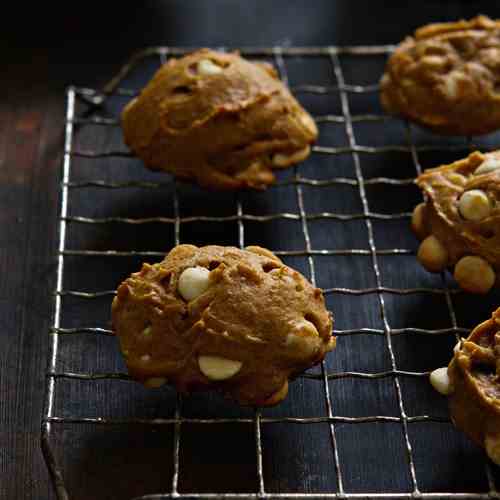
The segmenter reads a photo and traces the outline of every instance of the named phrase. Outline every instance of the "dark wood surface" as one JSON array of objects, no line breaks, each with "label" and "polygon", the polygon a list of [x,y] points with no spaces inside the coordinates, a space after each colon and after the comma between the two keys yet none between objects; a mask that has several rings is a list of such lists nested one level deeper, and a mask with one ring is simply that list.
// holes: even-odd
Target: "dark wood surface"
[{"label": "dark wood surface", "polygon": [[[150,45],[211,46],[329,45],[395,43],[423,23],[473,16],[479,12],[500,18],[500,8],[489,2],[427,1],[418,2],[306,1],[241,2],[216,0],[210,1],[137,2],[135,7],[112,8],[103,2],[72,3],[59,10],[48,7],[30,7],[29,16],[22,6],[3,18],[0,49],[4,70],[0,83],[0,242],[0,339],[0,499],[52,499],[53,495],[39,445],[39,428],[43,402],[48,345],[54,297],[55,276],[56,224],[62,151],[66,85],[98,87],[104,83],[129,56],[133,50]],[[127,498],[144,493],[170,489],[172,429],[88,428],[65,427],[57,438],[73,499]],[[256,491],[253,435],[236,426],[212,429],[209,438],[204,428],[184,426],[181,465],[181,491]],[[303,426],[283,440],[281,424],[263,430],[265,479],[270,491],[334,491],[336,487],[327,426]],[[405,460],[403,449],[387,444],[394,441],[389,429],[372,432],[369,426],[355,431],[342,426],[337,435],[344,454],[346,488],[350,491],[366,491],[358,450],[362,449],[376,474],[368,480],[381,491],[402,489],[409,484],[408,478],[384,474]],[[94,414],[111,412],[115,415],[168,415],[173,409],[173,393],[166,390],[151,396],[139,388],[122,395],[119,385],[65,388],[63,382],[59,395],[66,409],[90,413],[82,402],[92,400]],[[417,472],[422,471],[422,488],[450,488],[450,484],[435,477],[437,468],[450,478],[471,457],[481,456],[464,441],[457,445],[457,461],[450,463],[443,443],[462,438],[437,426],[427,431],[427,439],[442,442],[442,453],[432,457],[439,465],[428,468],[425,441],[415,438]],[[369,389],[353,382],[331,387],[339,414],[398,412],[395,407],[377,408],[386,392],[385,381]],[[307,411],[307,416],[324,414],[322,394],[311,382],[303,381],[285,405],[267,414],[281,416]],[[136,262],[122,262],[110,271],[107,263],[93,262],[91,270],[69,263],[67,281],[92,290],[92,273],[112,282],[135,268]],[[138,192],[129,198],[101,200],[107,214],[158,215],[159,198],[143,202]],[[158,240],[159,232],[110,237],[98,231],[83,237],[70,233],[70,242],[94,241],[94,247],[115,244],[127,248],[132,238],[150,249]],[[231,405],[208,396],[195,396],[185,404],[185,416],[242,415]],[[113,343],[90,345],[88,339],[67,351],[67,363],[90,362],[80,355],[86,351],[94,367],[114,349]],[[458,297],[459,323],[468,326],[486,314],[492,301],[475,300],[468,306]],[[388,302],[395,322],[404,306],[407,320],[418,318],[420,310],[437,311],[436,303],[421,301],[404,305]],[[394,342],[403,369],[429,369],[411,356],[418,338],[405,345],[401,339]],[[190,187],[182,187],[181,204],[199,212],[214,199]],[[217,239],[235,244],[234,232],[228,237],[228,227],[210,235],[193,226],[182,235],[183,241]],[[340,299],[332,308],[340,310],[338,328],[350,328],[358,311]],[[247,228],[247,238],[272,245],[278,234]],[[350,359],[339,357],[334,369],[360,369],[366,359],[361,355]],[[271,198],[246,197],[247,209],[276,209]],[[346,340],[346,350],[364,353],[375,345],[355,338]],[[414,414],[423,412],[416,402],[421,396],[417,386],[407,387],[408,404]],[[82,324],[82,306],[68,304],[66,321]],[[357,304],[366,316],[377,316],[377,305],[362,297]],[[379,352],[365,369],[387,369],[388,359]],[[328,229],[318,226],[313,243],[319,247],[327,245]],[[467,491],[481,486],[482,478],[470,482],[466,476],[458,485]],[[84,193],[74,205],[98,212]],[[106,305],[103,301],[86,314],[104,317]],[[356,245],[356,229],[347,233],[345,245]],[[366,406],[353,405],[349,394],[359,394]],[[422,322],[434,327],[440,323],[431,313]],[[311,211],[327,209],[311,196]],[[220,202],[221,211],[235,200],[229,195]],[[373,132],[359,130],[360,138],[373,139]],[[450,338],[439,346],[441,354],[449,348]],[[306,269],[302,260],[289,263]],[[365,447],[369,435],[378,440]],[[393,245],[398,243],[381,239],[380,244]],[[171,244],[170,233],[161,248]],[[373,192],[374,205],[382,198]],[[114,137],[105,146],[120,142]],[[387,446],[389,453],[376,453]],[[119,363],[114,356],[111,369]],[[282,229],[285,236],[293,229]],[[350,286],[364,286],[361,281]]]}]

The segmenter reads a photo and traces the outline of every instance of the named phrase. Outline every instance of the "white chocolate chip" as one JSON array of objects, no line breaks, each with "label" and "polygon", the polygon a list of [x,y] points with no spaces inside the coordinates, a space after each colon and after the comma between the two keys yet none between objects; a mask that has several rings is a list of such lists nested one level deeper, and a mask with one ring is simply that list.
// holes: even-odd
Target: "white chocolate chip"
[{"label": "white chocolate chip", "polygon": [[146,387],[151,388],[158,388],[164,385],[167,381],[167,379],[163,377],[154,377],[147,379],[144,384]]},{"label": "white chocolate chip", "polygon": [[179,277],[178,284],[178,290],[180,294],[187,302],[195,299],[206,291],[209,286],[209,276],[210,272],[208,269],[197,266],[196,267],[188,268],[183,271]]},{"label": "white chocolate chip", "polygon": [[303,160],[308,156],[310,151],[310,146],[305,147],[289,154],[278,153],[274,155],[272,159],[272,163],[277,167],[287,167],[291,165],[299,162]]},{"label": "white chocolate chip", "polygon": [[491,158],[487,158],[474,172],[474,175],[481,175],[489,173],[494,171],[500,169],[500,159],[489,157]]},{"label": "white chocolate chip", "polygon": [[447,266],[448,258],[448,253],[446,249],[443,245],[434,235],[429,235],[421,244],[417,254],[417,258],[426,269],[431,272],[438,272],[443,270]]},{"label": "white chocolate chip", "polygon": [[197,64],[197,69],[198,73],[205,76],[209,76],[216,75],[222,73],[223,69],[212,61],[208,59],[201,59]]},{"label": "white chocolate chip", "polygon": [[455,266],[454,273],[454,278],[462,289],[470,292],[483,294],[488,292],[494,285],[496,278],[495,272],[489,263],[483,258],[476,256],[465,256],[460,259]]},{"label": "white chocolate chip", "polygon": [[147,354],[145,354],[141,356],[140,359],[143,362],[149,362],[151,360],[151,356]]},{"label": "white chocolate chip", "polygon": [[229,379],[238,373],[242,366],[242,362],[221,357],[215,356],[202,355],[198,357],[198,362],[200,370],[207,378],[217,381]]},{"label": "white chocolate chip", "polygon": [[425,203],[421,203],[416,206],[413,212],[412,217],[411,226],[414,232],[419,239],[422,240],[428,236],[429,232],[425,225]]},{"label": "white chocolate chip", "polygon": [[488,456],[495,464],[500,465],[500,435],[487,434],[485,438],[484,445]]},{"label": "white chocolate chip", "polygon": [[443,395],[448,395],[452,392],[451,390],[451,386],[448,374],[448,367],[443,367],[435,370],[431,372],[430,377],[430,382],[436,391]]},{"label": "white chocolate chip", "polygon": [[467,220],[477,222],[489,216],[491,211],[491,204],[485,192],[477,189],[472,189],[474,190],[465,191],[459,199],[459,210],[461,215]]},{"label": "white chocolate chip", "polygon": [[305,319],[295,324],[293,330],[287,335],[285,343],[286,347],[293,351],[300,357],[309,357],[319,350],[321,341],[319,337],[319,334],[317,329],[313,323]]}]

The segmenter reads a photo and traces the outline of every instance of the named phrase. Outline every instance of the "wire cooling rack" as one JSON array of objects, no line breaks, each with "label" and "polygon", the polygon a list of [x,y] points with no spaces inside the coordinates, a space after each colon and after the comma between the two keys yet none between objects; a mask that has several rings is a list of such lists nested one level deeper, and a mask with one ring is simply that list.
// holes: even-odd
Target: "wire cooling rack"
[{"label": "wire cooling rack", "polygon": [[[285,83],[313,114],[321,130],[320,141],[306,163],[278,175],[278,182],[265,193],[215,194],[178,183],[168,175],[146,172],[119,143],[119,109],[168,57],[185,54],[189,49],[154,47],[135,54],[102,91],[76,87],[68,88],[54,317],[47,374],[46,401],[41,430],[42,449],[58,498],[134,498],[146,500],[173,498],[399,498],[498,498],[494,471],[482,454],[451,426],[444,401],[434,394],[426,381],[430,370],[446,363],[456,339],[488,315],[498,297],[488,299],[464,296],[445,275],[430,276],[414,262],[416,244],[407,227],[411,211],[419,196],[412,179],[422,171],[420,160],[426,154],[424,168],[462,156],[474,147],[472,138],[441,139],[381,113],[377,103],[377,82],[390,46],[307,48],[244,48],[243,56],[273,61]],[[172,245],[194,240],[199,244],[266,245],[321,287],[336,316],[337,349],[319,368],[303,375],[292,385],[288,401],[276,409],[240,410],[210,395],[184,397],[173,395],[173,388],[148,392],[127,378],[107,323],[114,284],[139,268],[141,260],[160,260]],[[147,449],[149,479],[169,476],[158,490],[140,476],[130,478],[132,486],[120,489],[130,471],[113,476],[114,461],[107,469],[106,459],[117,454],[129,455],[132,462],[140,447],[130,436],[138,426],[151,433],[166,428],[169,441],[163,444],[138,437]],[[231,458],[203,454],[197,446],[229,447],[232,439],[244,439]],[[212,479],[200,486],[196,476],[204,467],[231,486],[218,489]],[[139,403],[115,412],[122,398]],[[115,428],[121,429],[120,440],[105,441]],[[165,464],[159,464],[154,449],[159,445]],[[132,471],[144,465],[144,456],[134,462]],[[101,472],[110,477],[99,482],[92,479]],[[266,433],[271,426],[280,426],[276,435]],[[231,475],[246,484],[241,491]],[[129,199],[131,191],[139,192],[139,198]],[[492,147],[487,137],[479,146]],[[397,301],[410,298],[410,307]],[[205,444],[215,432],[218,440]],[[94,436],[100,426],[107,430]],[[85,451],[92,459],[79,457]]]}]

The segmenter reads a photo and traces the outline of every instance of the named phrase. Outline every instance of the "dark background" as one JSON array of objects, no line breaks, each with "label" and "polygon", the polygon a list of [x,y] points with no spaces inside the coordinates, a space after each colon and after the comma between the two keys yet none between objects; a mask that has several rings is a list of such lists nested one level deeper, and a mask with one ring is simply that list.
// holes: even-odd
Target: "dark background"
[{"label": "dark background", "polygon": [[[500,7],[493,2],[453,1],[300,1],[286,0],[243,2],[217,0],[205,1],[171,1],[119,2],[67,2],[56,8],[42,4],[37,6],[21,4],[2,14],[0,52],[3,70],[0,82],[0,341],[0,499],[44,499],[53,497],[39,447],[39,426],[45,383],[44,377],[55,282],[56,219],[58,208],[58,185],[62,155],[66,85],[98,87],[109,79],[135,49],[151,45],[198,46],[238,46],[384,44],[396,43],[420,25],[430,22],[468,18],[480,13],[500,18]],[[137,447],[155,448],[155,439],[150,437],[138,438]],[[114,448],[129,451],[117,435]],[[99,454],[98,438],[94,437],[96,450],[87,450],[90,457]],[[186,439],[196,442],[196,430]],[[199,460],[210,461],[209,454]],[[96,476],[96,469],[87,473]]]}]

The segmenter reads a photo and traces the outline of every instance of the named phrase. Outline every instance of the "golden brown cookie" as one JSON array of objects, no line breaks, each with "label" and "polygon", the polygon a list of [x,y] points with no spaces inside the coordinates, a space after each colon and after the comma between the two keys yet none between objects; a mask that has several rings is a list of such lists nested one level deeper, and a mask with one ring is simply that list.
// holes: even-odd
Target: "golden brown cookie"
[{"label": "golden brown cookie", "polygon": [[484,16],[479,16],[471,20],[452,23],[431,24],[416,30],[414,37],[408,37],[399,45],[389,59],[381,83],[381,102],[389,113],[403,116],[442,134],[471,135],[485,134],[500,128],[500,21],[494,21]]},{"label": "golden brown cookie", "polygon": [[462,289],[474,293],[487,293],[494,285],[500,282],[500,151],[482,154],[476,151],[466,158],[447,165],[427,170],[417,178],[416,183],[427,196],[427,201],[417,206],[413,212],[412,227],[415,233],[422,240],[416,257],[428,271],[439,272],[447,268],[453,268],[455,278]]},{"label": "golden brown cookie", "polygon": [[247,247],[244,251],[233,247],[179,245],[172,250],[162,262],[154,265],[144,264],[140,272],[133,274],[119,286],[112,307],[112,320],[130,375],[151,388],[171,382],[181,392],[217,389],[244,405],[275,405],[287,396],[289,378],[320,362],[335,345],[335,339],[332,335],[332,316],[326,309],[321,291],[310,284],[301,274],[286,266],[271,251],[258,247]]},{"label": "golden brown cookie", "polygon": [[500,307],[492,314],[492,318],[482,323],[475,328],[467,339],[460,342],[455,348],[454,356],[448,368],[441,368],[431,373],[431,382],[438,391],[449,397],[449,406],[453,424],[471,438],[475,443],[484,448],[493,462],[500,465]]},{"label": "golden brown cookie", "polygon": [[218,189],[265,188],[275,181],[273,169],[284,168],[304,160],[310,154],[310,144],[316,140],[318,133],[314,120],[299,104],[279,79],[271,64],[248,62],[235,53],[223,53],[203,49],[179,59],[172,59],[159,70],[138,96],[125,107],[122,114],[122,124],[125,142],[147,167],[172,173],[178,178],[197,182],[203,186]]}]

